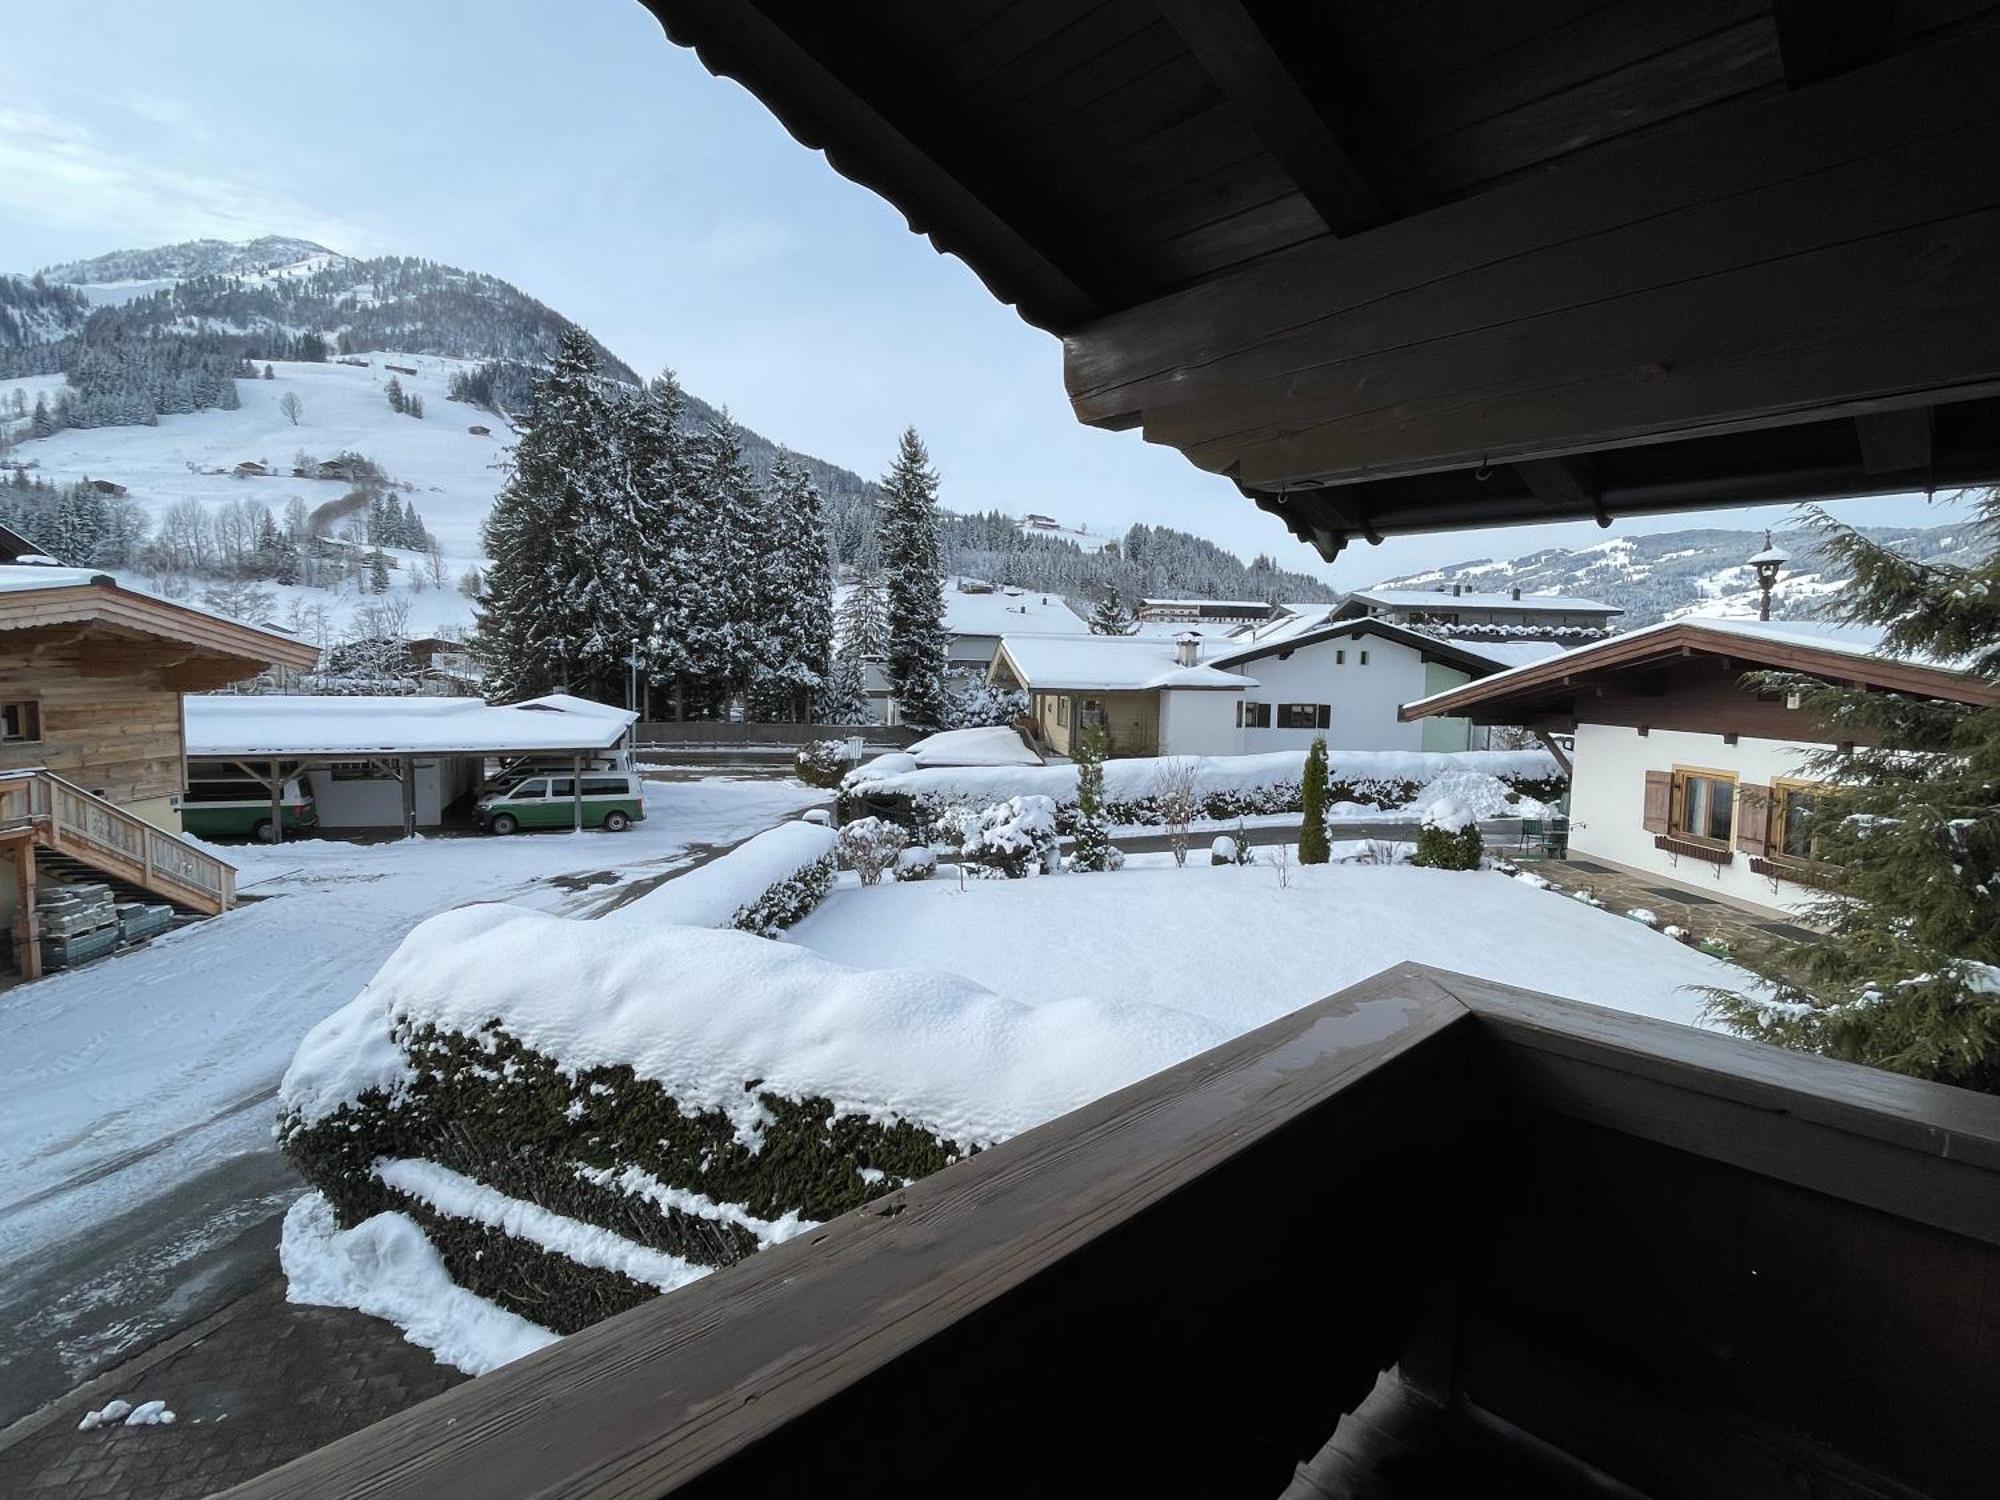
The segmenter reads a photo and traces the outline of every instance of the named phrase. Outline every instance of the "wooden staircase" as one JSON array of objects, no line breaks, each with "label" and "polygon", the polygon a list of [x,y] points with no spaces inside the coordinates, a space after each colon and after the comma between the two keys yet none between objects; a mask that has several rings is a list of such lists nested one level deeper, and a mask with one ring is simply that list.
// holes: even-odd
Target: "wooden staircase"
[{"label": "wooden staircase", "polygon": [[35,889],[40,880],[93,881],[111,886],[122,899],[169,903],[183,916],[212,916],[235,905],[234,867],[45,769],[0,773],[0,840],[13,858],[19,904],[15,935],[16,960],[24,978],[40,977],[40,934],[34,930]]}]

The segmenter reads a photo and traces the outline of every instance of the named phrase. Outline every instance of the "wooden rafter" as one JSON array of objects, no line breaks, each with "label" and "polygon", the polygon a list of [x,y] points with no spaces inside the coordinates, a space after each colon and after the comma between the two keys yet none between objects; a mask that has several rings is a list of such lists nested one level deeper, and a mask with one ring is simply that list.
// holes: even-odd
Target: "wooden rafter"
[{"label": "wooden rafter", "polygon": [[1773,0],[1772,8],[1787,85],[1795,90],[1882,60],[1894,54],[1896,38],[1895,5],[1892,0]]},{"label": "wooden rafter", "polygon": [[1222,92],[1241,113],[1336,237],[1378,226],[1391,216],[1378,192],[1240,0],[1157,0],[1160,10]]}]

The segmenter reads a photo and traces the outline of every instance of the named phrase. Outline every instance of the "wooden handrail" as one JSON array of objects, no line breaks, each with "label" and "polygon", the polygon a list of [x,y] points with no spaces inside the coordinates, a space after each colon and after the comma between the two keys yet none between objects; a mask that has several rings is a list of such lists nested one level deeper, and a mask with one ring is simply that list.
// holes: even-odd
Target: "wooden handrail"
[{"label": "wooden handrail", "polygon": [[[97,857],[107,856],[138,871],[140,883],[154,889],[166,885],[197,895],[221,909],[234,904],[234,868],[170,833],[43,767],[0,773],[0,820],[46,824],[51,845],[59,849],[81,847]],[[12,805],[20,791],[26,791],[26,812],[15,811]]]}]

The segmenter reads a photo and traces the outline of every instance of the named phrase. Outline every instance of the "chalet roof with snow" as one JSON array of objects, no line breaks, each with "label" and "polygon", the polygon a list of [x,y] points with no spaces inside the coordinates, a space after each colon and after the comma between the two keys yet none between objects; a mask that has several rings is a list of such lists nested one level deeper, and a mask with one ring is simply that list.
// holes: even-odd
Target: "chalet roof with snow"
[{"label": "chalet roof with snow", "polygon": [[[181,642],[193,648],[196,657],[212,659],[217,677],[205,685],[221,686],[274,664],[304,670],[317,663],[318,650],[286,633],[256,626],[120,584],[111,576],[92,569],[30,564],[0,564],[0,631],[72,626],[111,635]],[[255,664],[249,671],[240,670],[244,663]],[[182,664],[193,672],[194,661]]]},{"label": "chalet roof with snow", "polygon": [[1602,615],[1607,618],[1624,613],[1622,608],[1587,598],[1554,594],[1462,591],[1455,593],[1448,589],[1378,589],[1351,590],[1340,602],[1341,609],[1356,601],[1375,608],[1395,610],[1446,607],[1455,609],[1518,610]]},{"label": "chalet roof with snow", "polygon": [[262,695],[188,698],[185,703],[187,755],[201,757],[234,756],[367,756],[407,754],[505,754],[602,753],[619,743],[636,714],[564,695],[508,706],[489,705],[477,699],[371,696]]},{"label": "chalet roof with snow", "polygon": [[946,589],[944,617],[945,628],[954,636],[1000,636],[1020,632],[1051,634],[1088,634],[1089,623],[1075,613],[1059,593],[1006,588],[976,592],[963,592],[955,588]]},{"label": "chalet roof with snow", "polygon": [[1688,617],[1665,622],[1510,669],[1401,706],[1398,716],[1406,722],[1434,715],[1468,715],[1481,722],[1509,722],[1521,715],[1574,720],[1587,704],[1587,696],[1613,680],[1657,679],[1667,669],[1681,670],[1693,659],[1706,658],[1734,676],[1757,670],[1794,671],[1840,683],[1974,704],[1993,704],[1997,696],[1992,684],[1946,664],[1884,655],[1881,631],[1811,622]]},{"label": "chalet roof with snow", "polygon": [[[1483,644],[1457,641],[1378,618],[1364,617],[1327,621],[1302,631],[1265,636],[1254,641],[1236,641],[1212,660],[1219,667],[1237,667],[1268,657],[1288,657],[1297,651],[1325,642],[1371,637],[1394,642],[1418,651],[1423,657],[1482,677],[1512,663],[1491,654]],[[1544,653],[1560,652],[1560,648],[1549,644]]]},{"label": "chalet roof with snow", "polygon": [[1183,665],[1178,661],[1175,641],[1155,636],[1085,636],[1009,635],[1002,640],[993,665],[995,678],[1009,680],[1032,692],[1146,691],[1164,689],[1207,689],[1239,691],[1256,686],[1254,679],[1207,664]]}]

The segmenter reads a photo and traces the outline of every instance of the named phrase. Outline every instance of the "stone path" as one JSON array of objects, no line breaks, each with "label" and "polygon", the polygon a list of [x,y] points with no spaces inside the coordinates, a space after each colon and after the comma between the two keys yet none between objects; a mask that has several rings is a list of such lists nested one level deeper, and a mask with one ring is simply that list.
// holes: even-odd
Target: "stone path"
[{"label": "stone path", "polygon": [[1755,913],[1703,895],[1698,889],[1674,886],[1663,878],[1627,874],[1580,857],[1541,861],[1522,866],[1568,891],[1586,890],[1617,914],[1641,908],[1655,912],[1662,926],[1675,925],[1690,931],[1696,942],[1715,939],[1728,947],[1732,956],[1762,968],[1761,960],[1782,963],[1784,954],[1818,938],[1808,929],[1778,917]]},{"label": "stone path", "polygon": [[[286,1304],[282,1277],[277,1277],[208,1318],[0,1433],[0,1493],[10,1497],[62,1496],[67,1500],[190,1500],[243,1481],[467,1379],[400,1338],[393,1326],[351,1311]],[[84,1415],[114,1401],[165,1400],[178,1419],[172,1426],[77,1428]]]}]

